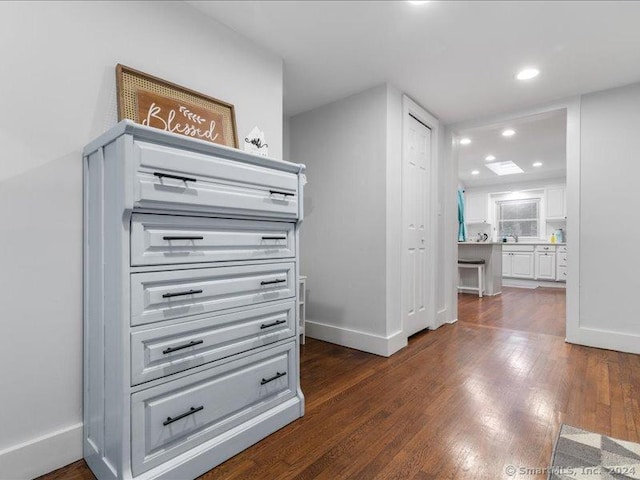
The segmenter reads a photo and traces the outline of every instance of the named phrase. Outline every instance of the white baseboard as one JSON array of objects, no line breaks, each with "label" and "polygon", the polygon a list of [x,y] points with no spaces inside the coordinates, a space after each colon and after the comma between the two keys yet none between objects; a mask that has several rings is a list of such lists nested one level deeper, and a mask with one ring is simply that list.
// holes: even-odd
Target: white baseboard
[{"label": "white baseboard", "polygon": [[[470,290],[463,287],[459,287],[458,289],[458,293],[462,293],[471,294],[478,296],[478,291],[476,290]],[[492,293],[483,292],[483,297],[488,297],[500,295],[503,293],[500,291]]]},{"label": "white baseboard", "polygon": [[627,334],[610,331],[591,328],[580,327],[573,335],[568,330],[566,340],[567,342],[580,345],[636,354],[640,354],[640,336],[631,334]]},{"label": "white baseboard", "polygon": [[540,287],[544,287],[566,289],[566,282],[559,282],[539,280],[534,280],[511,278],[503,278],[502,285],[508,287],[526,288],[533,289]]},{"label": "white baseboard", "polygon": [[83,423],[73,425],[0,451],[0,471],[2,480],[27,480],[50,472],[78,460],[83,457],[82,441],[83,429]]},{"label": "white baseboard", "polygon": [[306,336],[316,339],[375,354],[386,357],[390,356],[407,345],[407,340],[402,331],[397,332],[387,337],[377,335],[327,324],[312,320],[306,319],[305,324]]}]

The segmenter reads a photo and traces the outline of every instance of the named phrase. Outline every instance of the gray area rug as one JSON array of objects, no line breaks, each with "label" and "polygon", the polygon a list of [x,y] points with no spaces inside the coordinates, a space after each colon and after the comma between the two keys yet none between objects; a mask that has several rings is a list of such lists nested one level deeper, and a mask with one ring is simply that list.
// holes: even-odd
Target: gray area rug
[{"label": "gray area rug", "polygon": [[640,444],[616,439],[590,432],[566,425],[562,425],[555,447],[552,460],[552,465],[548,476],[548,480],[593,480],[597,479],[618,480],[627,479],[640,480]]}]

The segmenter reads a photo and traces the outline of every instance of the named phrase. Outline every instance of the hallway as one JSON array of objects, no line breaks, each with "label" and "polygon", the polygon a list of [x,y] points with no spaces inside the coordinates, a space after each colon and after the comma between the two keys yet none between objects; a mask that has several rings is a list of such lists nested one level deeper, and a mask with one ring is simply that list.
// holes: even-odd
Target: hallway
[{"label": "hallway", "polygon": [[[202,476],[202,480],[237,479],[433,479],[488,480],[507,479],[506,466],[540,469],[547,467],[555,439],[562,423],[636,442],[640,441],[640,356],[567,344],[564,340],[564,291],[552,289],[505,289],[503,296],[479,298],[460,294],[460,322],[411,336],[408,347],[387,358],[311,339],[301,349],[302,388],[306,398],[306,416],[287,426]],[[85,480],[94,478],[82,460],[43,478]],[[518,475],[518,479],[545,479],[546,475]]]},{"label": "hallway", "polygon": [[509,287],[503,287],[501,295],[480,298],[472,294],[458,294],[458,321],[473,325],[499,328],[565,337],[566,327],[566,290],[562,288],[544,288],[528,289]]}]

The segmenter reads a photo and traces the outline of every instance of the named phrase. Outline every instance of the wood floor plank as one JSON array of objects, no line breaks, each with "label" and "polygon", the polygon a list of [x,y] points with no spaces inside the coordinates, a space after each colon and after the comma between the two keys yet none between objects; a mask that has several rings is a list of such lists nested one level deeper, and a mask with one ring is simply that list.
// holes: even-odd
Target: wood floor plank
[{"label": "wood floor plank", "polygon": [[[565,297],[563,289],[525,289],[505,288],[502,296],[479,298],[473,295],[459,294],[459,321],[432,332],[422,332],[412,337],[407,347],[391,357],[385,358],[310,339],[301,350],[301,382],[306,400],[306,415],[199,478],[203,480],[308,479],[410,479],[423,480],[434,479],[493,480],[506,477],[507,465],[536,469],[547,467],[561,423],[638,442],[640,438],[640,356],[565,344]],[[94,478],[82,460],[41,478],[48,480],[86,480]],[[547,478],[543,473],[525,478]]]}]

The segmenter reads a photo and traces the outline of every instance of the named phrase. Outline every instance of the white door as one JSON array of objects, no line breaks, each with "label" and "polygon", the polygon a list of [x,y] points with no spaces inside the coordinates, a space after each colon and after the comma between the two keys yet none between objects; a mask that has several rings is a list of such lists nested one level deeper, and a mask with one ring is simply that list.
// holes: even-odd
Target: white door
[{"label": "white door", "polygon": [[547,218],[561,219],[566,218],[566,195],[565,188],[561,187],[547,188]]},{"label": "white door", "polygon": [[488,195],[485,193],[465,193],[465,219],[466,223],[477,223],[488,222]]},{"label": "white door", "polygon": [[512,275],[513,277],[534,279],[534,252],[514,252],[512,255]]},{"label": "white door", "polygon": [[405,152],[403,160],[403,233],[404,239],[402,291],[403,297],[403,328],[407,337],[428,327],[430,321],[426,302],[429,290],[429,270],[427,249],[433,247],[427,244],[427,228],[430,209],[428,189],[431,167],[431,130],[413,117],[409,115]]},{"label": "white door", "polygon": [[555,259],[555,254],[547,252],[536,252],[536,278],[539,279],[551,280],[555,280],[556,276]]},{"label": "white door", "polygon": [[512,254],[508,252],[503,252],[502,255],[502,276],[505,276],[510,277],[512,274]]}]

